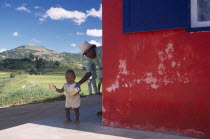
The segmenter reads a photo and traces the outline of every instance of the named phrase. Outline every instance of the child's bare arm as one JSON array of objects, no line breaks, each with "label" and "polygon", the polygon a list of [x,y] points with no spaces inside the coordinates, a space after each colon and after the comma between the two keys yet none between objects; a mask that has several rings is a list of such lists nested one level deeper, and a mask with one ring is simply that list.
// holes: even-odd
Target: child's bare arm
[{"label": "child's bare arm", "polygon": [[56,92],[63,93],[64,92],[64,88],[60,89],[59,90],[56,86]]}]

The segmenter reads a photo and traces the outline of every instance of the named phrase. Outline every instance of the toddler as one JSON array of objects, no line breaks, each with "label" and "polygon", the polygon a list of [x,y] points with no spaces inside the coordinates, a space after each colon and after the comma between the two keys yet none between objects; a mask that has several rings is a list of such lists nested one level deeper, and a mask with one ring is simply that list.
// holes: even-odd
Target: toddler
[{"label": "toddler", "polygon": [[79,92],[81,91],[80,89],[80,85],[77,83],[75,81],[76,76],[73,70],[68,70],[67,72],[66,70],[65,76],[66,82],[63,87],[62,89],[59,89],[55,87],[57,92],[62,93],[65,91],[66,95],[65,107],[66,113],[66,121],[65,119],[64,123],[68,123],[72,122],[71,118],[70,117],[70,109],[73,108],[75,112],[75,118],[76,116],[75,124],[79,125],[78,124],[80,123],[79,119],[80,113],[79,114],[80,102],[80,97]]}]

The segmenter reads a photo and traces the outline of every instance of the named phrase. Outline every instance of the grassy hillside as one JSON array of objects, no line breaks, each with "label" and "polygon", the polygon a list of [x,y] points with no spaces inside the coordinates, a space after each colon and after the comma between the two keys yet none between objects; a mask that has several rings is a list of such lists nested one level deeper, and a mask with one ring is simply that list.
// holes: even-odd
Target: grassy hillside
[{"label": "grassy hillside", "polygon": [[0,52],[0,59],[11,58],[18,59],[25,58],[29,58],[30,54],[32,54],[37,57],[42,58],[46,60],[61,61],[72,61],[83,62],[87,59],[85,57],[78,53],[62,53],[56,52],[52,50],[50,50],[42,46],[28,45],[24,45],[26,46],[21,46],[14,49],[8,50],[9,51]]}]

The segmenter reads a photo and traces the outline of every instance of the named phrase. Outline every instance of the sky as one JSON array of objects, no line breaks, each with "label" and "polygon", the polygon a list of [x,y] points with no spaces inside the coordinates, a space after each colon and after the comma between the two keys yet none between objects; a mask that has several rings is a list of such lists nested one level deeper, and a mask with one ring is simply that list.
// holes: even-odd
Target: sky
[{"label": "sky", "polygon": [[98,46],[102,46],[102,0],[0,0],[0,52],[16,48],[17,47],[25,45],[33,45],[42,46],[50,50],[59,52],[80,53],[79,46],[82,42],[87,41]]}]

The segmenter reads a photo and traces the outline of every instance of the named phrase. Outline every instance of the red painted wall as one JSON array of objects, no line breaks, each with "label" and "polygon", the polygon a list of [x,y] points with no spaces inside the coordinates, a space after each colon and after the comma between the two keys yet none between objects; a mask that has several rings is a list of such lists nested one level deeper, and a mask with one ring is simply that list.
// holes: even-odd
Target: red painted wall
[{"label": "red painted wall", "polygon": [[102,4],[103,8],[103,125],[117,127],[163,132],[205,138],[210,138],[210,32],[186,33],[184,29],[168,30],[130,33],[122,33],[122,0],[103,0]]}]

